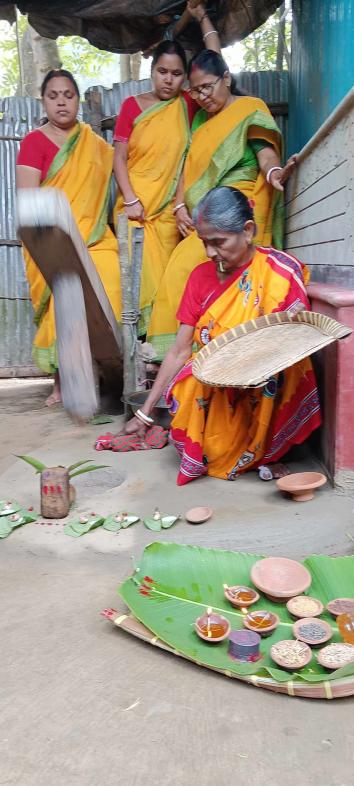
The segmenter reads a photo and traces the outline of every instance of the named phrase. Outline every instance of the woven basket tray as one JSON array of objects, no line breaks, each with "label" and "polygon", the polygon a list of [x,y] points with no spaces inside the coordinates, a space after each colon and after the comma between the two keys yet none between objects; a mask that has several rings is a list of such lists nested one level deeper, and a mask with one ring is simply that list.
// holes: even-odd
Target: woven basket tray
[{"label": "woven basket tray", "polygon": [[[321,699],[339,698],[354,695],[354,676],[346,677],[333,681],[326,680],[314,684],[310,684],[296,678],[292,679],[290,673],[288,682],[279,682],[269,677],[261,677],[256,675],[242,676],[233,672],[206,666],[206,667],[230,677],[249,683],[256,687],[291,696]],[[122,614],[111,620],[115,625],[132,635],[150,644],[180,657],[196,662],[191,658],[175,650],[156,636],[132,615]],[[201,662],[196,665],[205,666]]]},{"label": "woven basket tray", "polygon": [[197,353],[193,363],[193,375],[201,382],[212,386],[250,388],[264,385],[272,376],[335,341],[349,335],[352,331],[329,317],[318,313],[303,311],[292,317],[286,312],[281,312],[251,320],[227,331],[214,339]]}]

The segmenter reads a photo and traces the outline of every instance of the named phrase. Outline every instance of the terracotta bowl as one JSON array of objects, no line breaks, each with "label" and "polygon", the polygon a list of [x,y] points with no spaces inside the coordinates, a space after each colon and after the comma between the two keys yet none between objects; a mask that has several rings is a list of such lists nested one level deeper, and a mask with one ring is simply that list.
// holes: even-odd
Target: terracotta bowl
[{"label": "terracotta bowl", "polygon": [[319,664],[328,669],[333,670],[337,669],[354,662],[354,645],[342,643],[332,643],[319,651],[317,655],[317,660]]},{"label": "terracotta bowl", "polygon": [[[292,598],[287,602],[287,608],[290,614],[297,618],[316,617],[320,615],[323,611],[324,607],[322,603],[317,599],[310,596],[303,595],[299,595]],[[297,609],[297,605],[301,603],[304,604],[308,603],[309,609],[307,613],[305,609],[307,605],[303,605],[302,611],[300,609],[300,605]]]},{"label": "terracotta bowl", "polygon": [[[236,608],[246,608],[252,605],[259,600],[260,596],[253,588],[248,587],[241,585],[235,585],[237,586],[224,587],[224,595],[227,600]],[[246,591],[252,594],[252,599],[246,601],[237,598],[237,592],[242,590]]]},{"label": "terracotta bowl", "polygon": [[[333,631],[330,625],[326,621],[315,618],[308,617],[297,620],[293,626],[293,636],[300,641],[310,645],[311,646],[316,646],[324,643],[330,639],[333,635]],[[311,635],[310,629],[311,625],[322,628],[323,633],[321,637]],[[309,628],[309,633],[302,632],[300,630],[305,627]]]},{"label": "terracotta bowl", "polygon": [[188,522],[192,524],[200,524],[205,522],[209,520],[213,513],[212,508],[200,506],[202,507],[197,507],[189,509],[186,513],[185,517]]},{"label": "terracotta bowl", "polygon": [[290,598],[300,594],[307,590],[311,583],[311,576],[308,570],[304,566],[297,562],[287,558],[270,557],[258,561],[251,567],[251,579],[254,585],[270,599],[276,602],[287,602]]},{"label": "terracotta bowl", "polygon": [[[256,610],[258,611],[249,612],[243,619],[243,623],[244,627],[253,632],[257,633],[261,636],[267,636],[274,631],[279,624],[279,617],[275,614],[266,610]],[[259,617],[266,617],[266,615],[269,619],[269,624],[265,627],[261,627],[258,625],[252,623],[252,619]]]},{"label": "terracotta bowl", "polygon": [[292,497],[293,501],[300,502],[311,500],[314,496],[314,490],[325,484],[327,482],[327,478],[324,474],[316,472],[303,472],[290,474],[277,480],[276,484],[279,490],[290,493]]},{"label": "terracotta bowl", "polygon": [[[282,668],[293,671],[300,669],[307,665],[311,660],[312,656],[312,652],[309,646],[305,643],[299,642],[292,640],[282,640],[273,645],[270,650],[270,654],[273,661]],[[291,653],[294,652],[294,660],[291,662]],[[286,652],[289,655],[286,657]]]},{"label": "terracotta bowl", "polygon": [[195,629],[198,636],[202,639],[212,644],[217,643],[222,641],[228,637],[231,631],[231,626],[228,620],[223,616],[218,614],[212,613],[210,616],[210,622],[211,626],[215,624],[221,625],[224,631],[223,634],[217,637],[209,637],[205,634],[203,632],[200,626],[204,627],[207,622],[207,614],[205,614],[196,619],[195,624]]},{"label": "terracotta bowl", "polygon": [[338,598],[334,599],[327,604],[327,609],[335,618],[341,614],[346,613],[354,613],[354,598]]}]

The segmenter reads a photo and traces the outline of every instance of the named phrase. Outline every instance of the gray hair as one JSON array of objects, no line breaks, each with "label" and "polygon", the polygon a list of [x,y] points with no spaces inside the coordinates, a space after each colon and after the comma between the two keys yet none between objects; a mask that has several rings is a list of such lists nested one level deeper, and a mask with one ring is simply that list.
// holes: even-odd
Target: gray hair
[{"label": "gray hair", "polygon": [[193,222],[196,227],[200,221],[204,221],[214,227],[215,229],[227,232],[241,233],[246,222],[254,219],[253,210],[246,196],[239,190],[232,187],[223,186],[214,188],[203,197],[192,211]]}]

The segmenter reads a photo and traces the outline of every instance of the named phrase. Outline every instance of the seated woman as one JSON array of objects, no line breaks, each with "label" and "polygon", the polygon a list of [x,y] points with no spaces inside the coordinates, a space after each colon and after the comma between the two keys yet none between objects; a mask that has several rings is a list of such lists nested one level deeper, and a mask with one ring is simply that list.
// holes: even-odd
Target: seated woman
[{"label": "seated woman", "polygon": [[176,195],[175,213],[178,227],[184,238],[171,255],[157,294],[147,338],[154,347],[157,357],[161,360],[174,339],[177,330],[176,311],[189,275],[195,267],[206,259],[205,250],[201,241],[193,230],[192,211],[202,197],[214,186],[231,185],[238,188],[253,202],[257,229],[256,241],[258,245],[282,247],[282,198],[283,184],[293,169],[295,163],[291,160],[283,169],[280,163],[282,141],[281,134],[267,106],[261,99],[240,94],[222,56],[215,52],[204,50],[193,58],[189,66],[190,94],[200,106],[192,124],[192,140]]},{"label": "seated woman", "polygon": [[[17,189],[47,186],[61,189],[69,201],[76,222],[83,239],[88,247],[116,317],[120,317],[120,282],[116,239],[107,224],[107,208],[113,161],[113,149],[87,125],[77,120],[80,99],[78,85],[70,72],[61,69],[49,71],[43,82],[41,92],[48,122],[40,128],[30,132],[22,141],[17,161]],[[55,375],[54,390],[47,400],[47,406],[61,401],[57,354],[53,296],[41,273],[28,252],[24,247],[25,263],[37,328],[33,349],[33,356],[39,368],[46,373]]]},{"label": "seated woman", "polygon": [[310,359],[303,360],[270,379],[264,387],[245,390],[207,386],[192,376],[192,347],[195,342],[198,348],[229,329],[257,317],[279,311],[296,312],[309,307],[303,276],[303,265],[293,257],[272,248],[255,247],[253,241],[256,231],[253,212],[248,200],[239,190],[232,187],[220,187],[212,190],[201,200],[193,212],[193,220],[199,237],[204,244],[208,261],[198,266],[189,277],[177,314],[180,325],[176,340],[166,356],[146,402],[126,427],[126,433],[143,432],[153,423],[151,415],[154,405],[168,385],[167,400],[173,417],[170,438],[177,450],[181,461],[177,484],[183,485],[205,474],[233,481],[238,474],[279,459],[295,444],[301,444],[321,423],[319,399],[314,373]]}]

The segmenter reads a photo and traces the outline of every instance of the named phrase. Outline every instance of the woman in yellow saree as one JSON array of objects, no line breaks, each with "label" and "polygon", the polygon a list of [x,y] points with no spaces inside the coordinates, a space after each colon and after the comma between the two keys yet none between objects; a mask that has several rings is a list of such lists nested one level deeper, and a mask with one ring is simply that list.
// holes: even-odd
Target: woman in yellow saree
[{"label": "woman in yellow saree", "polygon": [[[42,97],[48,121],[43,127],[29,133],[22,142],[17,162],[17,188],[45,186],[61,189],[68,199],[76,222],[98,272],[117,319],[120,317],[120,282],[116,239],[107,224],[108,199],[113,163],[113,149],[87,125],[76,121],[79,104],[79,92],[76,82],[69,72],[61,69],[48,72],[42,86]],[[24,248],[24,256],[37,329],[33,347],[33,356],[39,368],[46,373],[55,374],[55,383],[53,392],[46,402],[49,406],[60,401],[60,384],[59,380],[53,296],[42,275],[28,251]]]},{"label": "woman in yellow saree", "polygon": [[[189,143],[191,122],[198,107],[186,91],[181,90],[187,71],[186,55],[182,47],[175,41],[163,41],[154,51],[151,68],[152,90],[137,96],[131,96],[124,101],[117,119],[114,134],[115,146],[114,169],[120,192],[115,207],[115,220],[118,214],[125,212],[129,219],[129,231],[135,226],[144,225],[144,240],[140,295],[140,317],[137,334],[144,335],[148,330],[153,302],[170,256],[180,239],[179,230],[175,219],[173,202]],[[202,3],[195,8],[189,8],[191,14],[200,24],[201,30],[210,48],[219,51],[219,40]]]},{"label": "woman in yellow saree", "polygon": [[181,325],[175,342],[167,354],[146,402],[125,428],[128,433],[143,431],[154,423],[150,413],[167,385],[167,401],[173,416],[170,437],[177,450],[181,462],[177,480],[178,486],[204,475],[233,480],[241,473],[278,460],[294,445],[303,442],[320,423],[319,398],[311,361],[307,358],[271,378],[264,387],[243,390],[214,387],[202,384],[192,375],[193,343],[199,349],[209,341],[232,327],[263,315],[279,311],[297,312],[309,308],[303,277],[303,265],[293,257],[272,248],[254,247],[253,242],[255,231],[253,211],[244,195],[230,186],[212,189],[202,200],[193,213],[196,229],[210,260],[198,266],[190,275],[177,315]]},{"label": "woman in yellow saree", "polygon": [[175,209],[178,226],[185,239],[181,241],[171,256],[157,295],[147,338],[154,346],[158,358],[162,359],[174,339],[177,330],[176,311],[188,277],[192,270],[206,258],[203,245],[193,229],[191,214],[198,201],[214,186],[231,185],[240,189],[253,203],[257,230],[256,243],[266,246],[272,245],[280,248],[282,244],[282,184],[289,175],[293,166],[293,161],[282,169],[280,162],[282,140],[280,132],[265,103],[257,98],[233,94],[232,78],[222,57],[217,53],[206,50],[195,57],[189,66],[190,93],[202,108],[195,116],[192,128],[192,141],[186,160],[183,175],[176,197]]}]

